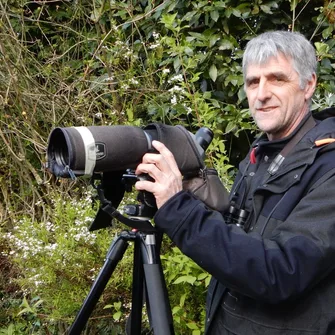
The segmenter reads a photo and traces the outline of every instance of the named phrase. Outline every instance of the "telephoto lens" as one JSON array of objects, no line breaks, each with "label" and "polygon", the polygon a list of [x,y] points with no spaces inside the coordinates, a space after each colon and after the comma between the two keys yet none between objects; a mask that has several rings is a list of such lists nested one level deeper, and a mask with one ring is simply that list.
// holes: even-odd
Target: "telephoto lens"
[{"label": "telephoto lens", "polygon": [[47,151],[48,161],[48,169],[58,177],[70,178],[72,173],[76,176],[86,175],[91,176],[94,172],[115,171],[124,170],[128,168],[135,168],[141,160],[143,155],[148,151],[151,145],[151,141],[147,134],[139,127],[127,126],[92,126],[88,127],[78,127],[56,128],[51,132]]},{"label": "telephoto lens", "polygon": [[205,152],[214,134],[208,128],[202,128],[194,135],[180,125],[172,126],[156,123],[152,123],[143,128],[132,126],[100,126],[55,128],[49,136],[47,152],[47,169],[57,177],[72,178],[85,175],[90,176],[97,173],[135,169],[141,161],[144,154],[152,151],[152,140],[157,140],[163,143],[173,154],[182,174],[195,172],[204,167],[204,161]]}]

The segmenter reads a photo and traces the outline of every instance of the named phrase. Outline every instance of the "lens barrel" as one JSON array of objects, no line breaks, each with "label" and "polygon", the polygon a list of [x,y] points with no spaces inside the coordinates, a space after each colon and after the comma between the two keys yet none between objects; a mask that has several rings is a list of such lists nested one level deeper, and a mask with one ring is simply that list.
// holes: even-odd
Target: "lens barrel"
[{"label": "lens barrel", "polygon": [[48,159],[48,167],[51,172],[57,176],[67,178],[71,177],[71,172],[76,176],[86,175],[91,176],[93,172],[116,171],[134,168],[140,163],[143,155],[148,151],[149,145],[149,138],[141,128],[129,126],[92,126],[88,127],[54,128],[49,137],[49,143],[47,151]]},{"label": "lens barrel", "polygon": [[201,128],[195,135],[189,132],[181,125],[173,126],[155,123],[147,125],[144,129],[133,126],[98,126],[54,128],[49,137],[47,152],[47,167],[55,176],[65,178],[73,178],[84,175],[91,176],[95,173],[105,172],[122,171],[129,169],[135,169],[142,160],[143,154],[152,151],[151,141],[157,140],[165,144],[172,153],[182,174],[195,172],[204,167],[204,154],[213,137],[213,133],[207,128]]}]

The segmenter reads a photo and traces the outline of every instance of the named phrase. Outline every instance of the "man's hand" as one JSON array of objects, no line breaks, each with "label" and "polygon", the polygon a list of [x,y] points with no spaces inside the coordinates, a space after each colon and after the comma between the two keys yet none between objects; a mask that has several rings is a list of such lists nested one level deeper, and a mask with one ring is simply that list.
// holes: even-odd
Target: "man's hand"
[{"label": "man's hand", "polygon": [[140,181],[136,182],[135,187],[138,191],[147,191],[152,193],[156,199],[157,208],[159,208],[169,199],[178,192],[182,190],[182,176],[172,153],[168,150],[164,144],[158,141],[153,141],[152,144],[155,149],[159,152],[158,154],[148,153],[143,156],[142,163],[139,164],[135,172],[138,175],[146,173],[153,178],[155,182],[147,181]]}]

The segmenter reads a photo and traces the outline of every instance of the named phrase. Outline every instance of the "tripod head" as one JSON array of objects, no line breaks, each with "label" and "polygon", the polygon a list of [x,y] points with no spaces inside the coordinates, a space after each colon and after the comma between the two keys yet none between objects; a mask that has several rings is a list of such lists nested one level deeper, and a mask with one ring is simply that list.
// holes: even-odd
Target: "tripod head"
[{"label": "tripod head", "polygon": [[131,228],[146,232],[153,232],[155,229],[150,222],[157,210],[156,202],[153,194],[145,191],[138,192],[137,199],[138,204],[129,204],[124,207],[124,213],[128,216],[124,216],[117,208],[122,200],[123,196],[125,192],[131,192],[134,184],[140,179],[150,179],[150,177],[145,175],[140,176],[136,176],[133,170],[128,169],[125,173],[120,172],[107,175],[103,174],[99,175],[96,174],[92,176],[91,181],[92,186],[96,189],[100,203],[100,207],[94,220],[89,228],[90,231],[106,228],[112,226],[112,219],[114,218]]}]

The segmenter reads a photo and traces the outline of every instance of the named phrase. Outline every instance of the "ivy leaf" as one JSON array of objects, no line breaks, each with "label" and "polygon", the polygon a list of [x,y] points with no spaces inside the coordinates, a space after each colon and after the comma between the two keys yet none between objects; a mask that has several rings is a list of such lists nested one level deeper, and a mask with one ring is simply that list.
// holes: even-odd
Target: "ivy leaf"
[{"label": "ivy leaf", "polygon": [[208,92],[204,92],[203,97],[205,99],[210,99],[211,97],[211,92],[207,91]]},{"label": "ivy leaf", "polygon": [[217,66],[216,68],[215,64],[212,64],[209,70],[209,75],[211,79],[215,82],[217,78],[218,73]]},{"label": "ivy leaf", "polygon": [[209,45],[211,49],[220,38],[220,36],[218,35],[214,35],[210,37],[210,41]]},{"label": "ivy leaf", "polygon": [[182,306],[184,306],[187,294],[183,294],[180,299],[180,306],[184,307]]},{"label": "ivy leaf", "polygon": [[217,22],[220,16],[218,11],[216,10],[213,11],[212,12],[211,10],[210,15],[213,21]]},{"label": "ivy leaf", "polygon": [[322,32],[322,36],[325,40],[326,39],[332,35],[334,29],[331,25],[329,26],[325,29]]},{"label": "ivy leaf", "polygon": [[176,72],[178,72],[179,69],[181,64],[179,57],[177,56],[174,60],[173,65]]},{"label": "ivy leaf", "polygon": [[328,55],[329,49],[329,45],[328,45],[325,43],[316,42],[315,44],[317,56],[321,58]]},{"label": "ivy leaf", "polygon": [[228,36],[229,32],[229,27],[227,21],[228,20],[224,20],[223,27],[224,31]]},{"label": "ivy leaf", "polygon": [[234,48],[234,44],[230,41],[226,39],[220,42],[219,50],[233,50]]},{"label": "ivy leaf", "polygon": [[203,273],[198,276],[198,280],[202,280],[208,277],[208,273]]},{"label": "ivy leaf", "polygon": [[289,0],[290,4],[290,8],[292,12],[297,6],[298,2],[298,0]]},{"label": "ivy leaf", "polygon": [[261,5],[260,7],[263,12],[267,14],[272,14],[272,12],[270,7],[266,5]]},{"label": "ivy leaf", "polygon": [[239,101],[243,101],[246,97],[246,95],[245,91],[243,87],[241,87],[238,92],[238,97]]},{"label": "ivy leaf", "polygon": [[131,108],[127,108],[126,111],[127,117],[130,122],[132,122],[134,119],[133,109]]},{"label": "ivy leaf", "polygon": [[[233,9],[231,8],[227,8],[224,13],[224,14],[227,18],[231,18],[230,17],[233,13]],[[235,16],[235,13],[234,14]]]},{"label": "ivy leaf", "polygon": [[173,29],[175,22],[177,14],[178,13],[173,13],[175,14],[163,14],[161,20],[162,23],[169,29]]},{"label": "ivy leaf", "polygon": [[227,134],[235,130],[236,129],[236,125],[234,121],[233,123],[232,121],[228,123],[225,130],[226,134]]},{"label": "ivy leaf", "polygon": [[259,6],[257,5],[255,5],[251,13],[253,15],[257,15],[259,12]]},{"label": "ivy leaf", "polygon": [[114,306],[110,304],[106,305],[102,308],[105,309],[107,309],[115,307]]},{"label": "ivy leaf", "polygon": [[181,309],[181,307],[179,306],[175,306],[174,308],[173,306],[172,313],[174,315],[180,311]]},{"label": "ivy leaf", "polygon": [[191,323],[187,323],[187,327],[190,329],[194,330],[198,330],[198,327],[195,322],[189,322]]},{"label": "ivy leaf", "polygon": [[113,318],[116,322],[117,321],[121,318],[122,313],[119,311],[113,314]]},{"label": "ivy leaf", "polygon": [[184,51],[186,55],[191,56],[193,56],[193,49],[189,47],[185,47]]},{"label": "ivy leaf", "polygon": [[193,285],[196,280],[196,277],[192,276],[182,276],[178,278],[174,283],[174,284],[185,283],[185,282],[189,283]]}]

